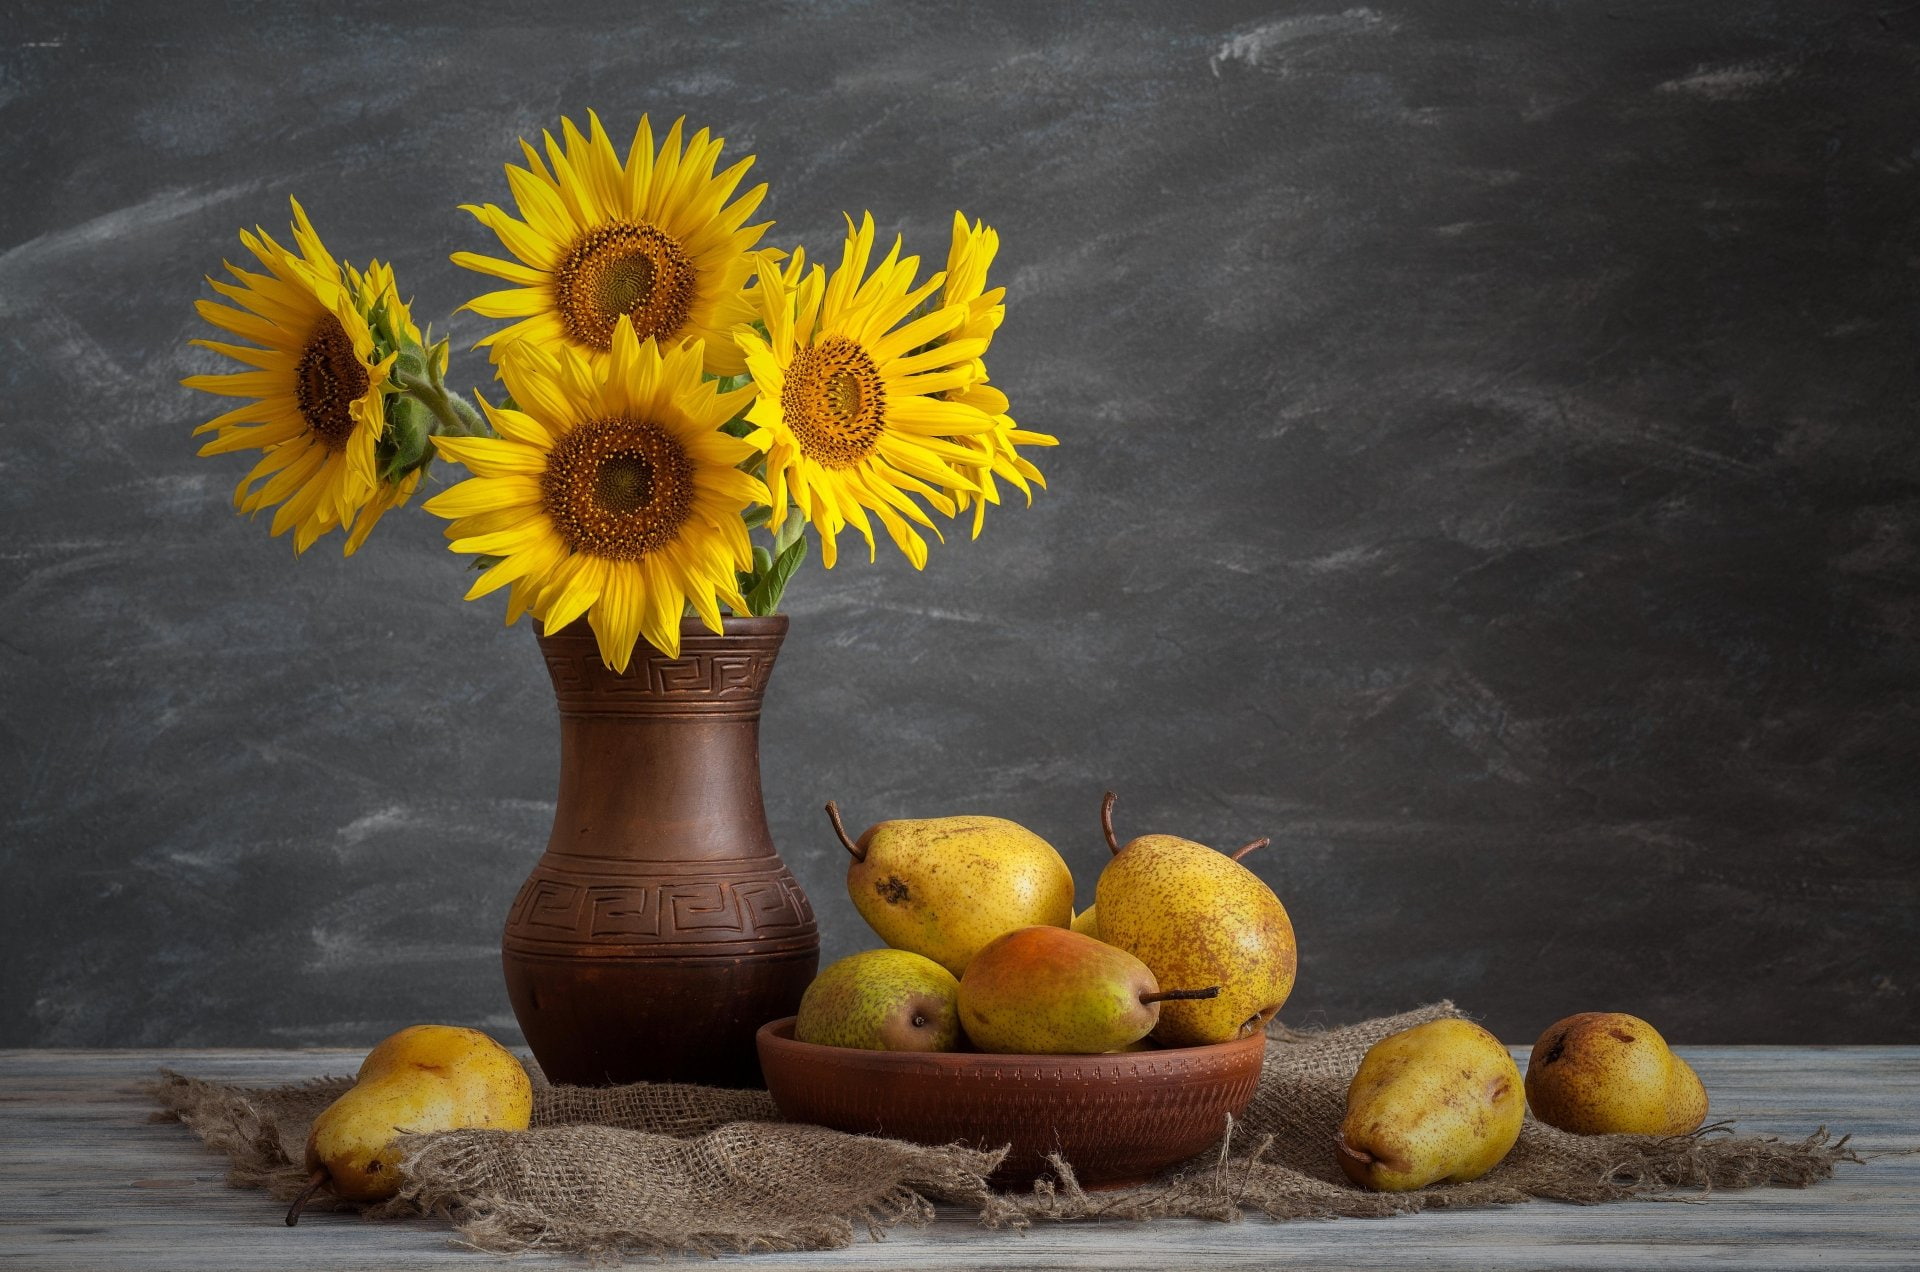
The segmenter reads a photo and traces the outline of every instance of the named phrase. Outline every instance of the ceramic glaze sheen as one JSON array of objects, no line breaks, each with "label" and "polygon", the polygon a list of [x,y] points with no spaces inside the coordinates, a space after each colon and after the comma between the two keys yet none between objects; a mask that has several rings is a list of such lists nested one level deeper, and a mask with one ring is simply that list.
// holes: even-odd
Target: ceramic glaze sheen
[{"label": "ceramic glaze sheen", "polygon": [[818,965],[818,934],[809,902],[772,843],[761,798],[757,726],[764,692],[788,624],[784,616],[727,619],[721,636],[692,619],[683,624],[680,657],[671,659],[642,642],[625,674],[605,667],[584,621],[538,638],[559,702],[562,754],[560,783],[550,843],[511,905],[502,942],[508,993],[528,1043],[550,1081],[594,1086],[644,1080],[747,1086],[761,1081],[753,1034],[763,1022],[792,1013]]}]

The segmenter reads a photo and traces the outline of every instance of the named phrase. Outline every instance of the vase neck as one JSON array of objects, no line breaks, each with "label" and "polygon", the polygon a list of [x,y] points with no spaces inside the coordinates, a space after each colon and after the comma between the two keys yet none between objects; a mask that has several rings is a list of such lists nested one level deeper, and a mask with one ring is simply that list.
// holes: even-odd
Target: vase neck
[{"label": "vase neck", "polygon": [[692,870],[698,864],[775,857],[764,813],[758,765],[758,716],[786,625],[784,619],[757,629],[714,634],[702,628],[683,631],[680,657],[672,658],[642,643],[623,674],[605,667],[591,632],[582,623],[539,640],[555,690],[561,725],[561,774],[549,853],[586,859],[680,863]]}]

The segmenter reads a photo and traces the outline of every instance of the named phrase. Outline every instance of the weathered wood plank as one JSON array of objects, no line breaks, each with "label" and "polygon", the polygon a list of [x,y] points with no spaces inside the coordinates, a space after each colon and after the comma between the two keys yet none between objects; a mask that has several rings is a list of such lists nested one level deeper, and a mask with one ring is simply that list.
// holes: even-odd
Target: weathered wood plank
[{"label": "weathered wood plank", "polygon": [[[1703,1257],[1752,1268],[1802,1267],[1815,1262],[1864,1267],[1913,1267],[1920,1244],[1920,1156],[1880,1155],[1809,1191],[1763,1190],[1716,1195],[1708,1204],[1647,1202],[1584,1208],[1545,1204],[1366,1221],[1217,1224],[1191,1220],[1044,1226],[1023,1235],[984,1230],[966,1213],[945,1211],[934,1224],[840,1251],[751,1256],[754,1272],[823,1268],[1136,1269],[1294,1265],[1334,1268],[1410,1265],[1448,1268],[1677,1266]],[[200,1076],[266,1084],[353,1070],[360,1054],[340,1051],[0,1051],[0,1265],[58,1272],[82,1269],[338,1270],[491,1266],[491,1259],[449,1246],[447,1228],[428,1222],[373,1224],[345,1215],[314,1214],[290,1231],[260,1194],[225,1187],[223,1162],[176,1125],[151,1123],[139,1083],[164,1065]],[[1920,1048],[1704,1048],[1685,1051],[1710,1087],[1714,1118],[1737,1117],[1744,1131],[1801,1135],[1822,1123],[1852,1134],[1865,1154],[1920,1147]]]}]

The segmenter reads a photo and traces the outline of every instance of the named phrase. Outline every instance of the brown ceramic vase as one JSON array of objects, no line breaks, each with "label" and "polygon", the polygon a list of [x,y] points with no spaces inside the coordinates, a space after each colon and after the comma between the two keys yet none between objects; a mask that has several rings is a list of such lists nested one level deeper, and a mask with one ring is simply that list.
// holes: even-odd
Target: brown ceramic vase
[{"label": "brown ceramic vase", "polygon": [[690,619],[683,625],[680,657],[671,659],[642,641],[623,675],[605,667],[585,621],[538,638],[556,692],[561,726],[560,782],[550,843],[511,905],[503,938],[503,966],[512,1006],[540,1067],[553,1083],[600,1085],[645,1080],[747,1086],[761,1083],[754,1033],[763,1022],[792,1013],[818,965],[818,935],[809,902],[772,843],[764,813],[758,765],[758,723],[763,695],[788,623],[778,617],[726,619],[723,636]]}]

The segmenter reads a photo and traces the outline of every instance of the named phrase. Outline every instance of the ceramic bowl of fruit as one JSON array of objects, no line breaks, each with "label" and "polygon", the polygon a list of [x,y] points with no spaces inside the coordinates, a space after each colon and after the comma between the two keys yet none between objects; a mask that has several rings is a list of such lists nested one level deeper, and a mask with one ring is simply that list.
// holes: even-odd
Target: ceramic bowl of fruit
[{"label": "ceramic bowl of fruit", "polygon": [[1161,1170],[1209,1150],[1250,1102],[1259,1079],[1264,1035],[1203,1047],[1097,1054],[913,1053],[844,1048],[796,1041],[790,1016],[762,1026],[757,1039],[766,1083],[783,1117],[842,1130],[935,1145],[962,1143],[988,1150],[1009,1149],[990,1181],[998,1188],[1024,1188],[1049,1171],[1048,1154],[1059,1153],[1087,1188],[1117,1187],[1148,1180]]},{"label": "ceramic bowl of fruit", "polygon": [[1112,856],[1097,882],[1094,906],[1075,916],[1071,873],[1057,851],[1033,833],[1000,818],[966,817],[880,822],[855,841],[831,818],[853,860],[847,881],[855,905],[889,947],[850,955],[823,970],[804,993],[797,1015],[763,1025],[756,1038],[765,1082],[783,1117],[848,1131],[932,1144],[963,1143],[1008,1152],[993,1178],[1000,1188],[1029,1185],[1059,1154],[1084,1186],[1111,1187],[1140,1182],[1215,1145],[1252,1098],[1260,1076],[1267,1025],[1293,987],[1295,954],[1291,923],[1273,890],[1237,859],[1258,843],[1231,855],[1176,836],[1148,835],[1121,846],[1111,831],[1111,795],[1101,816]]}]

